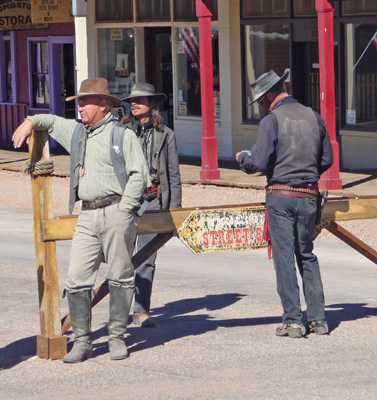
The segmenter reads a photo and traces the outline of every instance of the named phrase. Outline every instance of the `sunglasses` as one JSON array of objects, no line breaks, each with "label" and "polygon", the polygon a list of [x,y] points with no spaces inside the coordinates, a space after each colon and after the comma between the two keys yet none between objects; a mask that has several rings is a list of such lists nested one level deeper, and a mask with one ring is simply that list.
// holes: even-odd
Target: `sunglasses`
[{"label": "sunglasses", "polygon": [[263,96],[259,99],[257,101],[258,104],[261,104],[264,100],[266,96],[265,94],[264,96]]}]

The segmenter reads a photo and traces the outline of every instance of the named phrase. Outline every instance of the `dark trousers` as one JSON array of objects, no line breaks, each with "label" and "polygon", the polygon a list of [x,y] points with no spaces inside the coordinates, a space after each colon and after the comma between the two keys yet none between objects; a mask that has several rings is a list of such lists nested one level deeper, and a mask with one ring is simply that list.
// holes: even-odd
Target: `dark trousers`
[{"label": "dark trousers", "polygon": [[[152,289],[155,271],[155,264],[157,253],[155,253],[150,257],[141,265],[135,270],[135,298],[133,310],[134,313],[139,312],[148,312],[149,314],[150,309]],[[137,252],[150,242],[156,235],[154,234],[143,234],[137,236],[136,248]],[[147,210],[159,210],[160,206],[159,199],[156,198],[149,203]]]},{"label": "dark trousers", "polygon": [[296,272],[295,260],[303,282],[303,288],[307,309],[307,321],[325,319],[323,287],[317,258],[313,253],[313,236],[315,224],[316,208],[316,200],[311,198],[301,198],[272,193],[267,193],[266,200],[274,264],[277,281],[277,290],[281,300],[283,309],[282,320],[284,324],[294,323],[298,324],[302,323],[302,314],[300,302],[300,295]]}]

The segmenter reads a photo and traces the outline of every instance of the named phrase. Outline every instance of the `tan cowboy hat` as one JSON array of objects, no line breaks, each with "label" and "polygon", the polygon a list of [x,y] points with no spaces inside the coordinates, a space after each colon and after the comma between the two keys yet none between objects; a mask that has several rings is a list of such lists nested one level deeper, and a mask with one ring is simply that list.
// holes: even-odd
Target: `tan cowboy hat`
[{"label": "tan cowboy hat", "polygon": [[160,102],[164,101],[168,98],[165,94],[161,93],[155,93],[155,88],[152,84],[144,83],[138,82],[140,83],[135,83],[132,87],[130,95],[128,97],[122,98],[122,101],[130,103],[132,98],[146,97],[151,98],[157,103]]},{"label": "tan cowboy hat", "polygon": [[246,105],[248,106],[252,104],[260,99],[275,86],[282,82],[286,80],[289,74],[289,70],[280,78],[272,69],[270,71],[261,75],[255,82],[250,85],[253,98],[253,101]]},{"label": "tan cowboy hat", "polygon": [[70,101],[82,97],[89,96],[93,96],[108,99],[111,101],[114,106],[118,106],[122,104],[120,98],[111,95],[108,86],[108,81],[103,78],[89,78],[84,80],[83,80],[80,87],[79,92],[76,96],[67,97],[65,101]]}]

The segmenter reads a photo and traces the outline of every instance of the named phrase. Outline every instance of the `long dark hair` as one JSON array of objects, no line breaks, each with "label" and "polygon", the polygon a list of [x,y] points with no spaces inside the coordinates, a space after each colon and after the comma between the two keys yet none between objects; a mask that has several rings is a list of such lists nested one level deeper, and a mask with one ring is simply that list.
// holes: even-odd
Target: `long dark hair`
[{"label": "long dark hair", "polygon": [[[158,131],[162,131],[163,129],[164,124],[163,123],[163,119],[156,105],[156,103],[151,109],[151,117],[153,121],[153,127]],[[128,123],[132,120],[133,116],[131,112],[124,117],[121,121],[122,124],[126,124]]]}]

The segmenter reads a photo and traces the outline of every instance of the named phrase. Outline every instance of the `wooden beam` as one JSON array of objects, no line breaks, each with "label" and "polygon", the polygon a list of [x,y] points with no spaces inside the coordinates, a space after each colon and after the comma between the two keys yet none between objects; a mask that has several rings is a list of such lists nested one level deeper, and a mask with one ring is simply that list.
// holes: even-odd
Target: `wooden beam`
[{"label": "wooden beam", "polygon": [[333,221],[326,227],[326,229],[340,239],[360,253],[376,264],[377,264],[377,251],[363,242],[347,230]]},{"label": "wooden beam", "polygon": [[[141,218],[138,230],[138,234],[155,233],[165,233],[175,231],[179,229],[192,211],[199,210],[209,210],[218,209],[254,207],[264,205],[263,203],[252,203],[254,204],[232,205],[227,205],[212,207],[188,208],[154,211],[148,211]],[[377,218],[377,196],[363,196],[365,197],[351,198],[330,199],[326,202],[323,214],[323,218],[329,221],[334,221]],[[72,239],[75,227],[77,223],[77,216],[68,216],[49,219],[45,219],[41,221],[41,231],[42,241],[46,241],[65,240]]]},{"label": "wooden beam", "polygon": [[[58,272],[56,254],[56,245],[54,241],[43,242],[41,235],[41,220],[48,220],[53,218],[51,176],[37,176],[31,176],[32,184],[33,214],[34,220],[34,236],[36,251],[39,302],[40,322],[40,327],[41,335],[38,335],[37,342],[37,355],[42,358],[51,359],[62,358],[66,353],[66,337],[61,336],[59,288]],[[37,135],[33,130],[29,148],[30,156],[30,161],[35,162],[49,158],[48,134],[47,131],[39,131]]]}]

